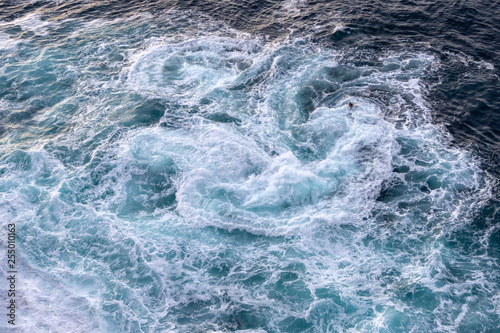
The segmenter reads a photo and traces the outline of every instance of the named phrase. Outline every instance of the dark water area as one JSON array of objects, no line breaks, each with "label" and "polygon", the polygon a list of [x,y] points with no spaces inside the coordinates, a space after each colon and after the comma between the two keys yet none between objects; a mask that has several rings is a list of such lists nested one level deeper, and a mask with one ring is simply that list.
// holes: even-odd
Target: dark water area
[{"label": "dark water area", "polygon": [[[498,332],[500,322],[500,0],[398,1],[394,0],[310,1],[178,1],[0,1],[0,213],[19,225],[19,253],[25,286],[21,332],[229,332]],[[46,303],[57,309],[45,315]]]}]

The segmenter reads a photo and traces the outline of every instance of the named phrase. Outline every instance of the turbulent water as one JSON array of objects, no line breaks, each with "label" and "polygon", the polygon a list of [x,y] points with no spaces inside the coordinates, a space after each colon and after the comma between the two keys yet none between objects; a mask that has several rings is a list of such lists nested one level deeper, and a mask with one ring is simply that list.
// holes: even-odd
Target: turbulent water
[{"label": "turbulent water", "polygon": [[498,28],[498,5],[479,2],[473,11],[449,1],[448,28],[475,15],[486,35],[474,29],[479,44],[473,47],[469,35],[438,25],[426,31],[411,28],[410,13],[417,25],[444,13],[425,1],[397,5],[389,0],[386,11],[375,1],[324,4],[301,1],[255,3],[153,3],[32,2],[0,5],[0,153],[1,291],[2,309],[7,303],[7,224],[16,223],[17,265],[17,321],[14,329],[2,314],[1,331],[40,332],[497,332],[500,328],[500,238],[498,204],[499,55],[480,42],[495,46],[498,40],[485,38]]}]

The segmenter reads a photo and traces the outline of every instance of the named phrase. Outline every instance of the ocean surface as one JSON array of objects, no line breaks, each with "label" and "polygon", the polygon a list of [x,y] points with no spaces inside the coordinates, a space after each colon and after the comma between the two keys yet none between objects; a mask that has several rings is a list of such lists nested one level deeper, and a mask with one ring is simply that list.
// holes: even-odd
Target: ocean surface
[{"label": "ocean surface", "polygon": [[[67,1],[0,1],[0,266],[1,332],[234,332],[500,332],[500,0],[471,0],[231,1]],[[7,323],[7,224],[16,224],[16,326]]]}]

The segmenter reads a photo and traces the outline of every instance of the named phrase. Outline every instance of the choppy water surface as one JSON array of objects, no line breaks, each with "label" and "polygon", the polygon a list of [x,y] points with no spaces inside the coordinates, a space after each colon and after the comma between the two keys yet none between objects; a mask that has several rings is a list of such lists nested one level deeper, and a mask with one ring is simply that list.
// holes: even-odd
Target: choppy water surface
[{"label": "choppy water surface", "polygon": [[[3,6],[6,14],[0,24],[0,108],[2,123],[0,143],[0,209],[2,228],[13,220],[17,226],[19,288],[19,332],[494,332],[500,328],[500,276],[496,162],[498,102],[492,89],[499,82],[495,54],[479,58],[456,51],[430,48],[427,40],[378,48],[365,45],[371,33],[355,23],[343,22],[340,10],[329,23],[318,19],[316,28],[296,23],[287,35],[280,26],[255,28],[257,14],[243,7],[253,15],[242,28],[228,16],[227,22],[194,6],[188,10],[178,3],[125,8],[108,6],[108,16],[100,4],[42,3]],[[259,5],[264,18],[283,26],[288,18],[303,18],[305,8],[318,13],[322,6],[300,1]],[[489,107],[491,123],[467,127],[476,132],[474,147],[465,139],[473,134],[456,127],[450,130],[450,116],[465,117],[478,98]],[[466,99],[455,88],[475,74],[478,94]],[[468,71],[455,77],[451,65]],[[456,103],[457,111],[438,112]],[[346,46],[346,39],[357,39],[357,44]],[[3,268],[0,286],[7,285]]]}]

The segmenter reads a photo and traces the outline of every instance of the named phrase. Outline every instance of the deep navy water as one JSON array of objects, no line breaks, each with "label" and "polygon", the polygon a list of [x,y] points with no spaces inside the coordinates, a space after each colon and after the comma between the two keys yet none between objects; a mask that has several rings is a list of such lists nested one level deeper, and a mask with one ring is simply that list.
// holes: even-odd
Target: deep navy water
[{"label": "deep navy water", "polygon": [[496,0],[338,1],[193,1],[0,1],[0,290],[1,308],[7,305],[7,224],[16,224],[16,326],[9,325],[3,309],[0,329],[6,332],[500,332],[500,97],[500,2]]}]

